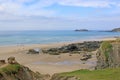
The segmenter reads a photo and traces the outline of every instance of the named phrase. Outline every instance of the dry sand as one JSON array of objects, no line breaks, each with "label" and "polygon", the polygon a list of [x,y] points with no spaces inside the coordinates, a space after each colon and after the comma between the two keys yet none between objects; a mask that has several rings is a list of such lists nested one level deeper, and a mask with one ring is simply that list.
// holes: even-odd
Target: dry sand
[{"label": "dry sand", "polygon": [[[80,61],[80,59],[81,55],[79,54],[74,54],[71,56],[70,57],[68,52],[68,54],[55,55],[43,54],[42,53],[38,54],[30,55],[32,54],[26,54],[25,51],[26,50],[33,48],[45,48],[58,47],[69,44],[70,43],[72,42],[68,42],[66,43],[58,43],[50,44],[46,44],[42,45],[44,44],[27,45],[23,45],[7,46],[0,46],[0,60],[2,59],[6,59],[11,56],[17,57],[16,58],[16,59],[19,63],[28,67],[32,70],[35,71],[37,71],[43,74],[51,74],[51,75],[55,73],[64,72],[72,71],[80,69],[92,69],[95,65],[96,60],[95,53],[94,51],[93,54],[93,58],[86,62]],[[115,38],[105,38],[103,39],[96,39],[92,41],[110,40],[115,40]]]}]

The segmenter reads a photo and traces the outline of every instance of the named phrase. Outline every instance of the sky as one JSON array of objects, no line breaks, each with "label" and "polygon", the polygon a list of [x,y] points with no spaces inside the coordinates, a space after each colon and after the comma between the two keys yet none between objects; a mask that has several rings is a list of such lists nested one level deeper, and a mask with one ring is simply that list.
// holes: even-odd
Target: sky
[{"label": "sky", "polygon": [[100,30],[109,30],[115,28],[120,27],[120,0],[0,0],[0,30],[68,30],[81,29]]}]

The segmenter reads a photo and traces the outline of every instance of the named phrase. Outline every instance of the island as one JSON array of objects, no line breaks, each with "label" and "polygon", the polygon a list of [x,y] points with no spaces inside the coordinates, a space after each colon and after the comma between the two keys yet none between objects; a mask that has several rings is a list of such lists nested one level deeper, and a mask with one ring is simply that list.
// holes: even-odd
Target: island
[{"label": "island", "polygon": [[79,32],[89,31],[86,29],[77,29],[74,31],[81,31]]}]

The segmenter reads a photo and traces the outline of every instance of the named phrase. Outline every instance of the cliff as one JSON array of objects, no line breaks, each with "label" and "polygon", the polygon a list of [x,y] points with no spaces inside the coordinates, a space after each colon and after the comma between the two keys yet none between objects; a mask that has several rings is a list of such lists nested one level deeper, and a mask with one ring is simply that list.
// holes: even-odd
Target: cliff
[{"label": "cliff", "polygon": [[120,67],[120,42],[118,41],[114,41],[116,42],[103,42],[101,45],[101,46],[96,55],[97,55],[97,60],[98,58],[96,69],[112,68]]},{"label": "cliff", "polygon": [[[23,66],[16,62],[14,57],[10,57],[9,59],[8,57],[8,63],[3,64],[0,66],[0,80],[49,80],[50,76],[48,75],[43,75],[37,72],[36,73],[32,71],[27,67]],[[2,62],[3,63],[3,59]]]}]

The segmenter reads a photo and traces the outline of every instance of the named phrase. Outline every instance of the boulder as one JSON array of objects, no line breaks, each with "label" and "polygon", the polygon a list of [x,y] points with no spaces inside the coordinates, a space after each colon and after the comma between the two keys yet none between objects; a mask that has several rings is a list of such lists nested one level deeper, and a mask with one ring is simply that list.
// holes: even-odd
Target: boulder
[{"label": "boulder", "polygon": [[40,50],[41,49],[36,48],[34,49],[29,49],[27,53],[28,54],[39,54]]},{"label": "boulder", "polygon": [[15,57],[9,57],[8,59],[8,63],[11,64],[18,64],[16,60],[15,61]]},{"label": "boulder", "polygon": [[84,53],[80,59],[80,60],[85,61],[91,58],[92,57],[91,54],[88,54]]}]

